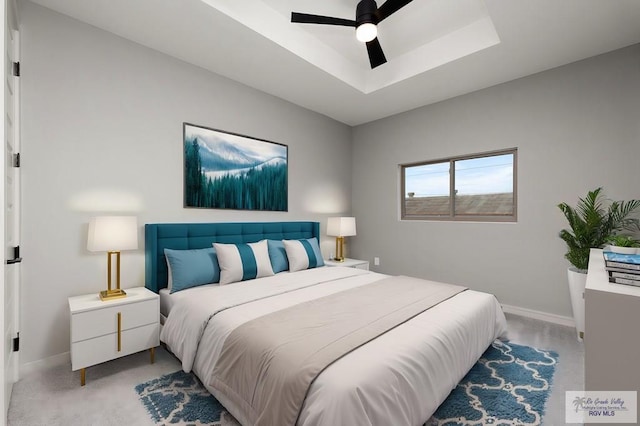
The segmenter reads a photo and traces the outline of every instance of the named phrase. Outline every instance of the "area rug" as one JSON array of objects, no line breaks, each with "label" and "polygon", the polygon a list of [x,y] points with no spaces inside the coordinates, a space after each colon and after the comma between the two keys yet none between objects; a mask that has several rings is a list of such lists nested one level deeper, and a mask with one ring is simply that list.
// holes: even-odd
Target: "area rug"
[{"label": "area rug", "polygon": [[439,408],[427,424],[432,425],[460,426],[475,425],[541,425],[546,401],[549,395],[552,379],[559,355],[552,351],[541,350],[531,347],[496,341],[485,352],[481,358],[461,381]]},{"label": "area rug", "polygon": [[[531,347],[496,341],[488,349],[426,424],[451,426],[474,425],[540,425],[558,357],[555,352],[536,349]],[[158,425],[183,425],[240,426],[233,417],[227,413],[222,405],[210,394],[193,374],[178,371],[138,385],[135,389],[154,422]]]},{"label": "area rug", "polygon": [[206,389],[195,375],[181,370],[138,385],[135,388],[140,398],[156,425],[231,426],[239,426],[238,422],[226,412],[224,408]]}]

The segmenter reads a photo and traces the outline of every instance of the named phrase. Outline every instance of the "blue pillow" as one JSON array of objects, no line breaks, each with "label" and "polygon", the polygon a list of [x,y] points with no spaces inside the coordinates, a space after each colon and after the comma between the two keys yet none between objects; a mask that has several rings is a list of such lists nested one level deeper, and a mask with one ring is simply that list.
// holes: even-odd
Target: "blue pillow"
[{"label": "blue pillow", "polygon": [[211,248],[184,250],[163,249],[167,260],[170,280],[170,293],[201,285],[219,282],[220,278],[220,270],[215,249]]},{"label": "blue pillow", "polygon": [[268,244],[268,252],[272,267],[274,273],[278,273],[289,269],[289,264],[283,242],[280,240],[267,240]]},{"label": "blue pillow", "polygon": [[316,237],[310,239],[294,240],[283,240],[283,244],[286,252],[289,263],[289,268],[291,272],[323,266],[324,266],[324,263],[317,239]]}]

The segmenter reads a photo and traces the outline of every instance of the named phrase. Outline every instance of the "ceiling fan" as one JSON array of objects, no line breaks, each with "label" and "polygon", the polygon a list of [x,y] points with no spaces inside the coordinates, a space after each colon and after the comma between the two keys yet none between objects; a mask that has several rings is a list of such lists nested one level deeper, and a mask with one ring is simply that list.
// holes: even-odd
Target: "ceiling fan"
[{"label": "ceiling fan", "polygon": [[388,0],[378,8],[375,0],[362,0],[357,4],[355,20],[292,12],[291,17],[291,23],[323,24],[328,25],[347,26],[356,28],[356,36],[359,41],[366,43],[369,58],[372,70],[373,69],[387,62],[381,46],[377,38],[377,24],[381,22],[397,11],[411,2],[413,0]]}]

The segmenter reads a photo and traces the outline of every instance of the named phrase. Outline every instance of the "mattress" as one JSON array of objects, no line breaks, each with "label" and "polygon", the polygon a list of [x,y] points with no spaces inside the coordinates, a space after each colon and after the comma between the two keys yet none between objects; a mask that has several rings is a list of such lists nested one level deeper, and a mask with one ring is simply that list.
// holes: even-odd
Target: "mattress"
[{"label": "mattress", "polygon": [[160,303],[160,312],[162,317],[166,318],[169,314],[175,302],[175,300],[170,293],[169,289],[166,288],[159,291]]},{"label": "mattress", "polygon": [[[176,302],[181,299],[189,296],[189,290],[180,291],[172,294],[168,288],[164,288],[159,291],[160,302],[160,306],[161,322],[163,325]],[[218,284],[211,284],[209,285],[201,286],[198,288],[215,287],[220,286]]]},{"label": "mattress", "polygon": [[[423,425],[494,339],[506,337],[506,320],[494,296],[484,293],[468,290],[447,300],[342,357],[321,373],[310,387],[297,424],[303,426],[392,424]],[[172,310],[160,337],[181,360],[185,371],[193,370],[219,401],[233,414],[240,410],[207,384],[227,336],[238,326],[257,317],[306,301],[377,281],[388,276],[350,268],[320,268],[224,286],[206,286],[188,290],[173,302]],[[211,309],[220,311],[211,317]]]}]

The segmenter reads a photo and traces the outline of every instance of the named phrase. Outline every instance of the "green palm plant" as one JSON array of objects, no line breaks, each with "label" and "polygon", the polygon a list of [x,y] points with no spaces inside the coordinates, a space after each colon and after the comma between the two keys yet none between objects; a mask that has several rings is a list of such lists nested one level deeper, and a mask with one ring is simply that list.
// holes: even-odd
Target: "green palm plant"
[{"label": "green palm plant", "polygon": [[599,248],[606,244],[612,235],[624,230],[631,231],[640,230],[640,219],[631,216],[640,209],[640,200],[620,201],[607,202],[602,194],[602,187],[589,192],[585,198],[580,198],[575,208],[570,206],[565,202],[558,205],[568,221],[570,229],[564,229],[560,231],[559,236],[567,245],[568,252],[564,255],[574,267],[582,271],[587,271],[588,265],[590,248]]},{"label": "green palm plant", "polygon": [[607,242],[615,246],[622,247],[626,247],[633,248],[640,247],[640,241],[636,239],[629,235],[613,235],[608,238]]}]

